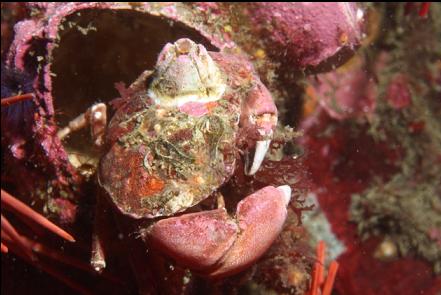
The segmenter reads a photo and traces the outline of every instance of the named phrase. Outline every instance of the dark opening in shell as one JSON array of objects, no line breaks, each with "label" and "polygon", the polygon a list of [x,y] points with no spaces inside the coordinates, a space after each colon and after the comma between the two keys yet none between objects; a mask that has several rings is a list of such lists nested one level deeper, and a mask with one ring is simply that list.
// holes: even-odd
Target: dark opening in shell
[{"label": "dark opening in shell", "polygon": [[[180,38],[189,38],[203,45],[209,50],[216,50],[209,41],[196,31],[182,24],[159,17],[136,11],[102,9],[104,10],[90,9],[81,11],[70,15],[63,21],[59,27],[58,47],[54,49],[51,71],[53,82],[53,93],[58,125],[63,127],[97,101],[107,102],[119,96],[118,92],[115,88],[115,83],[124,82],[128,87],[144,70],[153,69],[160,51],[167,42],[173,42]],[[71,135],[65,140],[64,145],[69,154],[74,153],[90,159],[89,163],[96,163],[98,156],[93,150],[89,129],[81,131]]]}]

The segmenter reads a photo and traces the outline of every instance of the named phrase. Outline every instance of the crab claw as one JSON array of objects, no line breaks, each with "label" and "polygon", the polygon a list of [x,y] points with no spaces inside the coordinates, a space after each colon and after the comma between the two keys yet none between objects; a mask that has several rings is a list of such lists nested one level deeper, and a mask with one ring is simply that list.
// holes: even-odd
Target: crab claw
[{"label": "crab claw", "polygon": [[248,151],[246,160],[245,171],[245,175],[252,175],[256,173],[264,159],[272,138],[274,130],[277,124],[277,109],[271,95],[265,86],[259,81],[250,91],[242,107],[241,120],[241,127],[245,130],[244,134],[249,138],[255,141],[255,144],[250,144],[250,149],[254,148],[254,154],[252,162],[251,159],[251,153]]},{"label": "crab claw", "polygon": [[186,214],[181,216],[161,220],[149,228],[146,235],[154,247],[176,260],[182,265],[194,270],[202,275],[214,278],[218,278],[234,274],[243,270],[260,258],[268,249],[281,231],[287,215],[287,208],[291,195],[291,190],[289,186],[285,185],[277,188],[270,186],[264,188],[248,196],[238,204],[235,218],[230,217],[224,208],[215,210]]},{"label": "crab claw", "polygon": [[264,159],[271,142],[271,140],[263,140],[261,141],[257,141],[255,147],[254,155],[253,160],[251,165],[250,162],[250,156],[248,153],[245,162],[245,174],[248,175],[253,175],[257,172],[261,165]]}]

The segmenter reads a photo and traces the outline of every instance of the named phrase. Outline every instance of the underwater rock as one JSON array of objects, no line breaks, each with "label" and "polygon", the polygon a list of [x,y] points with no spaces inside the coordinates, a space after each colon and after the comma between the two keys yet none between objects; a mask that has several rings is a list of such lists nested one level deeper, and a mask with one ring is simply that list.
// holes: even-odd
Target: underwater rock
[{"label": "underwater rock", "polygon": [[[35,97],[34,102],[36,115],[33,121],[34,144],[42,148],[47,158],[42,155],[40,166],[51,166],[45,173],[54,173],[53,178],[59,190],[71,190],[74,186],[80,195],[84,176],[90,175],[90,167],[96,166],[98,156],[84,134],[75,135],[62,144],[55,134],[58,128],[65,125],[97,100],[107,102],[119,96],[114,84],[118,82],[130,83],[144,70],[152,67],[161,48],[168,42],[185,37],[190,38],[213,51],[222,49],[247,58],[246,50],[240,50],[247,47],[244,31],[230,25],[239,13],[253,13],[248,23],[253,29],[251,39],[259,38],[269,45],[268,49],[275,53],[274,58],[278,63],[280,57],[289,54],[282,62],[293,61],[291,66],[299,69],[318,66],[343,52],[353,52],[361,38],[360,15],[355,4],[324,5],[283,3],[246,5],[213,3],[184,4],[180,3],[93,3],[80,2],[76,3],[29,3],[25,5],[31,16],[15,25],[15,36],[7,55],[6,66],[26,73],[32,81]],[[269,28],[267,24],[272,12],[276,19],[285,19],[270,30],[279,34],[264,34]],[[301,34],[297,34],[298,28],[307,28]]]},{"label": "underwater rock", "polygon": [[411,94],[408,85],[408,80],[404,74],[398,74],[394,76],[387,89],[387,100],[391,107],[395,109],[402,109],[408,107],[411,103]]},{"label": "underwater rock", "polygon": [[308,99],[318,100],[319,104],[326,110],[331,117],[340,120],[364,116],[369,116],[374,111],[376,104],[377,86],[372,75],[367,72],[365,64],[361,57],[356,56],[348,66],[344,66],[335,71],[328,73],[320,74],[313,78],[308,78],[312,87],[312,97],[308,97]]},{"label": "underwater rock", "polygon": [[[25,194],[32,191],[29,202],[37,199],[41,204],[37,208],[65,223],[75,223],[78,210],[89,210],[95,191],[92,179],[99,157],[86,131],[82,131],[63,141],[58,138],[57,131],[97,101],[109,102],[120,96],[114,84],[128,85],[146,69],[152,69],[158,54],[163,46],[180,38],[188,38],[203,45],[210,51],[222,51],[254,63],[271,64],[268,68],[261,66],[258,71],[264,83],[277,81],[280,77],[272,70],[274,65],[282,67],[286,65],[285,73],[307,70],[314,72],[329,70],[345,61],[356,49],[361,37],[361,17],[356,4],[327,5],[282,3],[265,4],[179,3],[27,3],[29,17],[15,25],[15,36],[6,58],[6,70],[23,73],[27,81],[16,80],[18,84],[35,96],[33,100],[8,107],[6,120],[14,120],[14,124],[24,129],[21,138],[26,141],[26,149],[21,149],[21,140],[18,145],[11,144],[17,134],[8,135],[5,131],[12,126],[10,121],[4,124],[2,115],[2,151],[6,157],[3,163],[15,168],[10,185]],[[293,157],[283,162],[283,168],[273,173],[279,163],[274,163],[254,179],[243,175],[235,177],[237,186],[236,195],[252,186],[267,184],[274,177],[280,182],[289,178],[292,184],[298,185],[295,175],[300,168]],[[310,270],[311,261],[291,259],[285,249],[298,242],[302,237],[287,240],[272,253],[284,255],[284,263],[293,267],[302,273]],[[268,19],[273,10],[275,19],[286,18],[268,32]],[[306,275],[298,283],[299,291],[307,288],[310,277]],[[9,113],[18,113],[23,106],[30,107],[24,117],[14,117]],[[271,95],[263,85],[251,95]],[[18,187],[16,179],[29,179],[29,186]],[[263,273],[271,272],[272,262],[270,257]],[[236,19],[247,19],[243,26],[236,23]],[[250,117],[256,114],[250,109],[243,112]],[[252,40],[260,40],[263,46],[256,47]],[[245,115],[241,120],[241,124],[250,125]],[[2,80],[2,98],[16,93],[3,94],[4,84]],[[262,101],[250,98],[254,105],[259,105]],[[282,100],[291,98],[288,93],[280,96]],[[308,246],[303,246],[301,253],[308,253]],[[285,281],[283,288],[289,289],[290,282]],[[166,285],[164,275],[159,285]],[[282,270],[279,279],[287,278]],[[288,229],[284,232],[288,237],[292,231]],[[245,71],[245,80],[251,71]],[[19,125],[21,118],[27,123]],[[183,275],[179,272],[178,279],[182,280]],[[269,92],[278,90],[273,86]],[[303,30],[298,36],[298,27]],[[16,160],[23,161],[18,166]],[[252,134],[257,137],[263,134]]]},{"label": "underwater rock", "polygon": [[362,33],[361,26],[364,12],[354,3],[323,3],[301,2],[299,3],[260,3],[250,4],[249,11],[252,29],[258,37],[262,39],[268,52],[286,66],[295,71],[302,69],[311,69],[315,72],[325,71],[337,67],[350,57],[355,48],[359,46]]}]

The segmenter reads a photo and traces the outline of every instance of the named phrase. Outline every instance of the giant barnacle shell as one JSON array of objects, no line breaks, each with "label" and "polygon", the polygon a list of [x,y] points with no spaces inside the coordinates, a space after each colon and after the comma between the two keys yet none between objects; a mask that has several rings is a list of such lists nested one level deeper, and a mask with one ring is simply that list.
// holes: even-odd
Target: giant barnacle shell
[{"label": "giant barnacle shell", "polygon": [[[52,179],[51,185],[42,190],[52,189],[52,184],[56,184],[58,192],[71,194],[72,188],[81,195],[82,181],[77,174],[90,175],[98,161],[98,155],[93,149],[87,132],[73,135],[62,144],[56,136],[57,128],[66,124],[98,100],[106,102],[120,95],[113,85],[117,82],[132,83],[145,69],[153,69],[158,54],[165,44],[181,38],[189,38],[211,51],[222,50],[253,59],[257,56],[262,65],[258,72],[268,77],[282,77],[271,72],[275,65],[286,65],[286,74],[305,67],[314,68],[344,50],[350,52],[359,42],[360,28],[355,4],[331,6],[324,5],[318,8],[313,4],[284,3],[264,4],[178,3],[82,3],[34,3],[26,4],[31,16],[15,25],[15,36],[8,54],[6,63],[8,68],[26,72],[33,84],[36,99],[34,116],[28,118],[34,123],[25,133],[33,133],[26,145],[39,147],[38,161],[32,164],[41,168],[44,175]],[[209,87],[208,100],[215,100],[223,91],[214,84]],[[218,79],[214,70],[212,76],[206,78],[206,86]],[[11,138],[5,137],[4,147],[7,151],[12,145]],[[281,92],[279,100],[290,98]],[[262,49],[269,54],[254,55]],[[312,29],[306,34],[297,34],[308,28]],[[273,86],[270,91],[278,91]]]}]

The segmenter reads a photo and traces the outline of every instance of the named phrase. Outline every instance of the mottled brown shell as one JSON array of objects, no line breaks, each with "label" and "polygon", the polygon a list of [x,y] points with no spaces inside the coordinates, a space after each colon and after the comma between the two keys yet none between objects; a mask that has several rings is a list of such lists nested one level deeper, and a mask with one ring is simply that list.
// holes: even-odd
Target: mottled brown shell
[{"label": "mottled brown shell", "polygon": [[233,174],[237,152],[236,141],[240,112],[240,100],[236,99],[229,87],[223,97],[217,101],[206,104],[208,112],[201,116],[188,114],[177,107],[163,107],[152,103],[152,99],[144,92],[134,94],[129,102],[118,111],[110,122],[107,139],[110,145],[110,150],[101,160],[99,172],[99,181],[117,207],[124,213],[136,218],[166,216],[182,211],[198,203],[210,195]]}]

